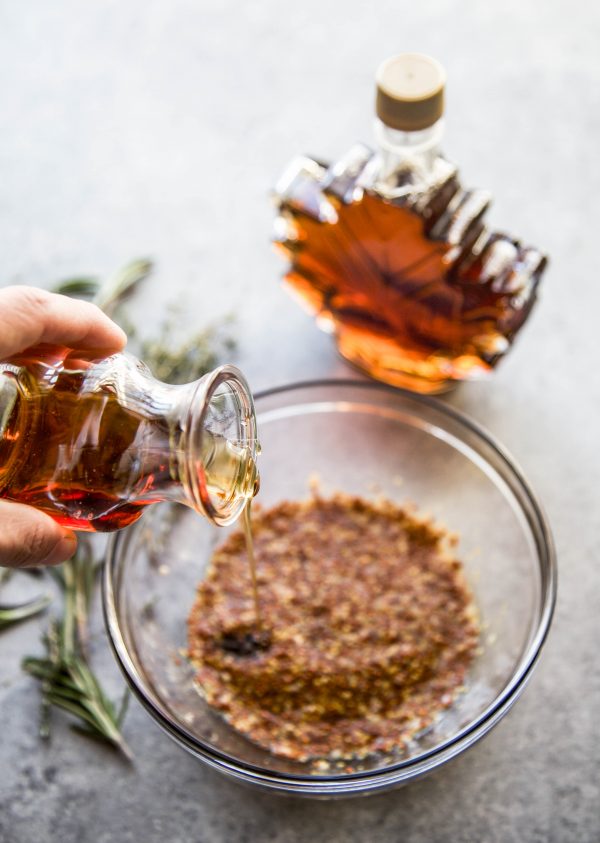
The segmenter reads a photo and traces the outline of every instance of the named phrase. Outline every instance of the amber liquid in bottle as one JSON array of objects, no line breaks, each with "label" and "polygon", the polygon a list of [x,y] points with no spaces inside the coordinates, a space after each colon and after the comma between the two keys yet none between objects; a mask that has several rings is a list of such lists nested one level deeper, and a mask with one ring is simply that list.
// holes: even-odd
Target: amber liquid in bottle
[{"label": "amber liquid in bottle", "polygon": [[[26,372],[28,360],[18,360],[19,390],[15,386],[14,401],[5,402],[0,441],[0,497],[30,505],[46,512],[65,527],[87,531],[113,531],[134,522],[148,505],[163,500],[186,501],[182,496],[182,462],[179,450],[182,432],[176,421],[161,415],[160,399],[153,407],[152,397],[139,392],[132,397],[121,394],[114,384],[88,383],[91,379],[85,369],[47,368],[42,379]],[[255,462],[248,451],[219,436],[205,438],[207,451],[200,455],[208,493],[215,502],[238,493],[244,498],[250,497],[258,484]],[[39,355],[32,363],[39,368]]]},{"label": "amber liquid in bottle", "polygon": [[[145,502],[126,503],[131,487],[131,451],[141,427],[148,422],[122,406],[115,395],[105,394],[80,395],[83,373],[62,372],[58,376],[52,391],[41,390],[32,383],[28,400],[18,399],[6,426],[5,434],[0,442],[0,482],[4,497],[47,511],[60,523],[72,529],[94,531],[111,531],[128,525],[139,517],[145,505],[152,503],[152,480],[148,485]],[[168,430],[161,430],[158,421],[151,435],[168,442]],[[157,481],[169,473],[169,466],[158,464],[154,476]],[[14,460],[12,453],[18,441],[20,459]],[[101,459],[96,445],[101,435],[103,441]],[[66,430],[70,431],[70,447],[64,445]]]},{"label": "amber liquid in bottle", "polygon": [[448,178],[416,206],[410,201],[390,201],[373,190],[359,190],[359,197],[345,200],[328,188],[326,176],[319,201],[327,203],[329,219],[319,219],[297,202],[284,199],[280,207],[283,234],[278,243],[291,264],[285,281],[318,318],[321,326],[333,331],[341,354],[379,380],[425,392],[441,391],[451,379],[463,379],[484,374],[495,366],[526,319],[535,300],[535,289],[546,260],[536,250],[526,249],[507,236],[485,230],[481,217],[488,202],[463,190],[455,177]]}]

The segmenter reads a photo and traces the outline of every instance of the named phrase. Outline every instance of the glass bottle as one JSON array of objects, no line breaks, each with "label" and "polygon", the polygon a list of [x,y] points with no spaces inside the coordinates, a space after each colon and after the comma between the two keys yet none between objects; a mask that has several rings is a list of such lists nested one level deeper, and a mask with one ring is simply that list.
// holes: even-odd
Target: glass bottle
[{"label": "glass bottle", "polygon": [[0,497],[38,507],[62,524],[76,530],[111,531],[135,522],[147,505],[167,499],[188,505],[220,526],[233,522],[258,488],[256,422],[251,394],[243,375],[234,366],[221,366],[193,383],[175,386],[156,381],[144,364],[125,352],[97,361],[80,360],[76,351],[43,345],[0,364]]},{"label": "glass bottle", "polygon": [[435,60],[418,54],[404,54],[385,61],[377,73],[376,125],[377,152],[360,143],[332,165],[304,156],[292,160],[276,187],[277,215],[274,240],[290,263],[285,282],[316,317],[320,326],[333,333],[343,357],[380,380],[422,392],[441,392],[456,381],[488,375],[509,349],[532,308],[546,259],[537,249],[523,246],[508,235],[490,231],[483,219],[491,200],[488,192],[462,188],[456,167],[441,155],[445,72]]}]

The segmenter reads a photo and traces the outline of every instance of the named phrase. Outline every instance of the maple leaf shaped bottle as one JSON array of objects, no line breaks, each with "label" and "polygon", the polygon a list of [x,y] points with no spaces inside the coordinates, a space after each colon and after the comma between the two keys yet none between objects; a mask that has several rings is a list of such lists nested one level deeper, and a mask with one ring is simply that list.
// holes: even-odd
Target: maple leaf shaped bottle
[{"label": "maple leaf shaped bottle", "polygon": [[285,281],[316,316],[321,327],[334,333],[341,355],[380,381],[426,393],[442,392],[456,381],[487,376],[507,352],[530,312],[547,258],[539,251],[501,233],[490,231],[483,219],[491,200],[487,191],[462,188],[456,167],[438,151],[443,132],[444,69],[434,60],[421,54],[402,54],[382,63],[377,74],[376,124],[377,152],[360,143],[331,165],[304,156],[293,159],[275,188],[278,210],[274,240],[291,263]]}]

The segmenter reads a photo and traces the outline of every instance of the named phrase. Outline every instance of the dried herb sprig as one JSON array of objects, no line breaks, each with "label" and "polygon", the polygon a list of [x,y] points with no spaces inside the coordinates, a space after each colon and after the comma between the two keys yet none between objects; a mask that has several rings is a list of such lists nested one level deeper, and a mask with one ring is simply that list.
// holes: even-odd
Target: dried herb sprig
[{"label": "dried herb sprig", "polygon": [[169,317],[164,321],[158,338],[141,342],[140,347],[140,356],[159,380],[175,384],[193,381],[215,368],[222,361],[230,357],[236,351],[236,343],[229,330],[233,320],[229,317],[224,318],[221,322],[212,324],[189,338],[183,343],[174,347],[168,338],[177,334],[180,320],[178,311],[173,309]]},{"label": "dried herb sprig", "polygon": [[22,663],[22,668],[41,683],[42,697],[42,713],[40,734],[47,738],[50,733],[50,711],[52,706],[62,708],[82,721],[72,727],[86,735],[108,741],[131,760],[131,753],[121,734],[121,725],[125,714],[128,696],[127,690],[119,708],[107,697],[87,661],[88,616],[98,565],[94,563],[89,542],[81,538],[76,556],[62,565],[60,573],[56,572],[55,577],[63,592],[64,610],[61,620],[53,619],[43,639],[46,650],[45,657],[26,657]]}]

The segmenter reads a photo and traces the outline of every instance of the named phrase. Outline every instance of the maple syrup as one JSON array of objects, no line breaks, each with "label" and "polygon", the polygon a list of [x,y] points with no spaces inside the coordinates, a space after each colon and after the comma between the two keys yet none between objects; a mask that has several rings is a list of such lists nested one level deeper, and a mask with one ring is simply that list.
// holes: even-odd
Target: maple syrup
[{"label": "maple syrup", "polygon": [[232,366],[221,367],[193,384],[169,386],[153,379],[146,367],[130,355],[120,354],[92,363],[76,360],[70,350],[45,347],[0,364],[0,497],[28,504],[44,511],[65,526],[78,530],[112,531],[134,522],[148,505],[167,499],[192,506],[218,524],[232,523],[258,489],[256,426],[252,399],[243,376]]},{"label": "maple syrup", "polygon": [[378,153],[361,144],[331,165],[305,157],[294,158],[276,187],[278,210],[274,240],[291,264],[286,276],[287,285],[317,318],[320,326],[334,334],[341,355],[377,379],[423,392],[441,392],[455,381],[488,375],[507,352],[532,309],[546,259],[537,249],[526,247],[507,235],[489,231],[482,219],[491,201],[487,192],[462,188],[456,168],[440,155],[445,74],[436,61],[416,54],[404,54],[384,63],[378,73],[377,121]]},{"label": "maple syrup", "polygon": [[256,559],[254,549],[251,514],[251,503],[252,499],[249,497],[242,515],[242,520],[250,573],[254,607],[255,623],[258,630],[261,626],[261,618],[259,594],[257,575]]}]

